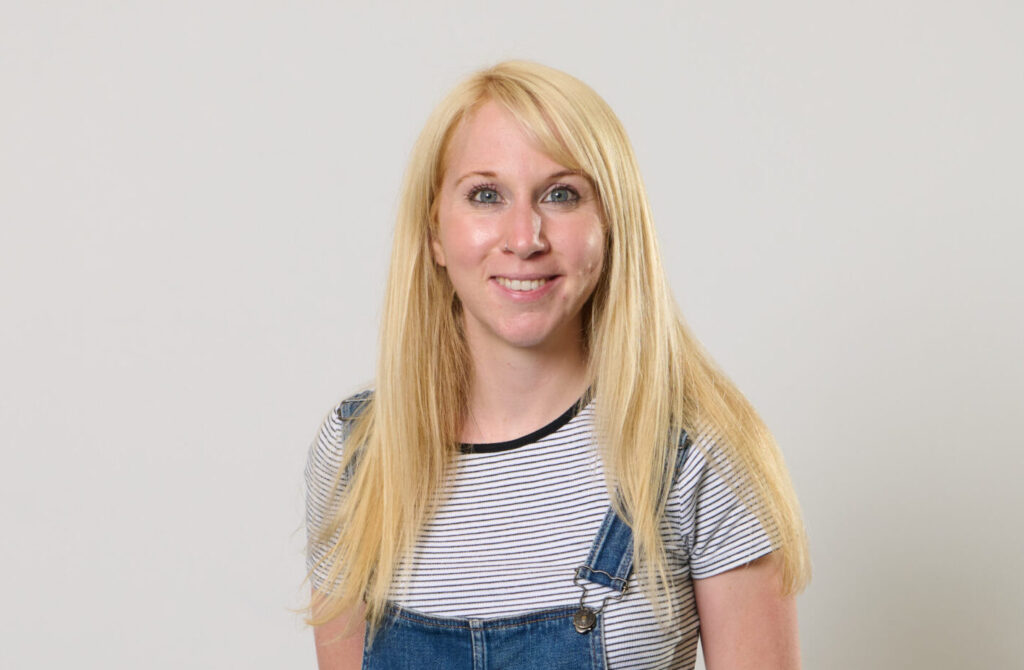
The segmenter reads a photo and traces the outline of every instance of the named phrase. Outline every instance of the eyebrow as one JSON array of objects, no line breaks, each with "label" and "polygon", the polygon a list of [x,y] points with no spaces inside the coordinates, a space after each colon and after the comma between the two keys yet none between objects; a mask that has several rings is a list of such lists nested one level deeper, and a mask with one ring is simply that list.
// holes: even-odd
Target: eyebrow
[{"label": "eyebrow", "polygon": [[[455,182],[456,186],[466,179],[473,176],[480,176],[492,179],[495,179],[499,176],[494,171],[472,171],[465,174]],[[584,176],[582,172],[578,170],[570,170],[566,169],[554,173],[546,177],[548,181],[568,176]]]}]

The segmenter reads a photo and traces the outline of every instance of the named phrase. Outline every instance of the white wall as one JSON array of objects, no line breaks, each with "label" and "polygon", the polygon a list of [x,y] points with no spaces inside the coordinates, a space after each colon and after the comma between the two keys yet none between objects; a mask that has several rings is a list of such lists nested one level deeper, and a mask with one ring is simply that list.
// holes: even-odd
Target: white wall
[{"label": "white wall", "polygon": [[370,375],[395,199],[408,151],[429,109],[460,75],[503,58],[526,57],[568,70],[603,94],[625,122],[641,160],[679,300],[692,325],[777,431],[805,509],[817,576],[799,603],[806,668],[1010,668],[1024,655],[1022,444],[1014,434],[1024,403],[1024,278],[1017,262],[1023,235],[1024,13],[1017,2],[652,2],[638,8],[587,2],[441,2],[396,4],[251,2],[91,3],[0,3],[0,479],[2,668],[313,667],[311,637],[291,611],[302,601],[301,469],[322,414]]}]

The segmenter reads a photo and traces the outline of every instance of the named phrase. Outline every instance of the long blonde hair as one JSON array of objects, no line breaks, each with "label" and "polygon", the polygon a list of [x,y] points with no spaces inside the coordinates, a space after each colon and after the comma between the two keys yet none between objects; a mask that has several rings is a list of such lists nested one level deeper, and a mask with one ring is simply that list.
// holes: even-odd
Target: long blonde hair
[{"label": "long blonde hair", "polygon": [[460,123],[488,100],[505,107],[551,159],[590,178],[603,208],[607,245],[604,272],[585,310],[584,326],[591,387],[596,400],[597,434],[605,459],[609,487],[619,490],[619,511],[633,528],[636,560],[647,584],[668,586],[667,558],[660,531],[675,450],[681,432],[711,434],[727,458],[729,482],[760,519],[781,557],[785,592],[798,592],[809,579],[809,557],[797,501],[775,440],[745,398],[717,367],[683,323],[666,282],[650,210],[635,157],[622,125],[607,104],[590,87],[562,72],[533,63],[514,61],[480,71],[459,84],[433,111],[413,150],[399,206],[379,342],[380,349],[375,392],[363,412],[349,423],[342,469],[353,465],[334,514],[313,540],[328,543],[326,586],[313,593],[309,622],[316,626],[364,603],[371,629],[379,624],[401,560],[415,543],[457,450],[467,401],[470,362],[461,328],[460,305],[444,268],[435,263],[428,247],[437,229],[436,209],[448,142]]}]

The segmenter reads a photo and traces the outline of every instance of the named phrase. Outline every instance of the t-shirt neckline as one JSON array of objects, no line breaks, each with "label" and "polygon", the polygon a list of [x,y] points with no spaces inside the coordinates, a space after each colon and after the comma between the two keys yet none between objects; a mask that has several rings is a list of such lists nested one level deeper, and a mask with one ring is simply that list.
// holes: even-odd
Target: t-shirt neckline
[{"label": "t-shirt neckline", "polygon": [[478,453],[492,453],[506,451],[536,442],[560,429],[575,417],[588,403],[590,394],[589,390],[569,408],[559,416],[544,426],[526,435],[506,441],[487,443],[460,443],[460,452],[465,454]]}]

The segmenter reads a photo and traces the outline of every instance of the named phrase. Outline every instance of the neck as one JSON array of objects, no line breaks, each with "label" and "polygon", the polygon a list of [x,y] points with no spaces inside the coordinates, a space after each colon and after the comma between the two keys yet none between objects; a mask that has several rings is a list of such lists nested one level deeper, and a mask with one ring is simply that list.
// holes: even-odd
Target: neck
[{"label": "neck", "polygon": [[468,401],[468,415],[464,423],[462,442],[485,443],[512,440],[539,429],[559,416],[584,394],[587,386],[587,364],[581,340],[577,339],[569,346],[521,349],[510,347],[491,347],[479,342],[469,342],[473,364],[473,373]]}]

